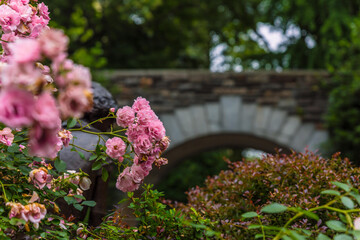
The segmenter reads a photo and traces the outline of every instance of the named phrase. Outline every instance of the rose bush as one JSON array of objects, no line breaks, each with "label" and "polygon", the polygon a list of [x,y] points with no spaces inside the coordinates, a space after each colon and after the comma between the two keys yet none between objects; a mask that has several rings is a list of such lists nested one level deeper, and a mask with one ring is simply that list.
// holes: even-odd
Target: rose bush
[{"label": "rose bush", "polygon": [[[61,199],[80,211],[86,206],[94,206],[95,202],[86,200],[82,193],[89,189],[91,182],[86,172],[66,171],[66,163],[59,159],[58,154],[61,149],[69,146],[83,156],[79,149],[93,153],[89,160],[94,161],[92,169],[97,170],[103,168],[103,180],[107,179],[108,173],[103,166],[114,163],[119,172],[117,188],[123,191],[133,191],[139,187],[143,180],[151,170],[154,163],[158,167],[168,162],[160,156],[170,143],[166,136],[164,126],[152,110],[147,100],[140,97],[136,99],[132,107],[127,106],[115,113],[115,109],[109,109],[108,116],[83,125],[79,118],[92,108],[91,74],[89,69],[74,63],[66,56],[68,40],[61,30],[50,29],[47,25],[50,19],[47,6],[35,0],[1,0],[0,9],[1,44],[2,50],[0,60],[0,221],[0,235],[1,239],[22,238],[26,235],[32,238],[57,239],[75,238],[80,224],[74,222],[74,216],[63,216],[57,204]],[[94,150],[81,148],[75,145],[72,134],[76,130],[99,136],[99,143]],[[121,128],[116,130],[111,127],[109,132],[92,132],[88,130],[93,124],[100,123],[107,119],[114,119]],[[104,134],[110,137],[105,145],[100,144]],[[63,129],[61,123],[67,120],[67,129]],[[122,110],[129,109],[128,113]],[[75,127],[76,123],[81,127]]]}]

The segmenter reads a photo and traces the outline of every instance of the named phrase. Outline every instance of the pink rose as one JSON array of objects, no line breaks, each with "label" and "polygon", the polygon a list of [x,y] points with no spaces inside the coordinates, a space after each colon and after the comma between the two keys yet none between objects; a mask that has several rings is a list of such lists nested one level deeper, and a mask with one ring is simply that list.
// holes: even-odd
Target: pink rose
[{"label": "pink rose", "polygon": [[47,184],[51,181],[52,177],[48,172],[46,168],[42,167],[40,167],[40,168],[32,170],[29,174],[30,181],[37,187],[40,189],[41,189]]},{"label": "pink rose", "polygon": [[136,140],[134,141],[133,142],[134,149],[135,153],[139,154],[146,154],[150,153],[153,146],[153,145],[148,135],[143,134],[143,135],[138,136]]},{"label": "pink rose", "polygon": [[354,225],[354,229],[356,230],[360,230],[360,217],[359,217],[355,219],[353,225]]},{"label": "pink rose", "polygon": [[125,107],[118,109],[117,113],[116,114],[117,118],[116,119],[117,126],[118,125],[125,128],[126,127],[127,127],[134,122],[135,118],[135,113],[133,109],[128,106],[125,106]]},{"label": "pink rose", "polygon": [[14,139],[14,135],[12,133],[11,129],[7,127],[2,130],[0,130],[0,143],[2,143],[8,146],[11,146]]},{"label": "pink rose", "polygon": [[40,95],[37,99],[34,106],[33,111],[33,117],[40,126],[40,127],[49,129],[58,128],[60,119],[59,111],[56,105],[55,99],[54,99],[50,93],[46,92]]},{"label": "pink rose", "polygon": [[33,63],[29,63],[25,64],[11,64],[3,68],[1,75],[3,83],[4,86],[9,87],[14,86],[18,87],[19,86],[24,87],[28,89],[33,88],[37,85],[41,85],[45,80],[43,80],[44,75],[43,77],[41,70],[35,67]]},{"label": "pink rose", "polygon": [[119,176],[116,183],[116,188],[117,188],[122,191],[125,192],[135,191],[141,185],[139,184],[134,182],[133,179],[132,175],[130,172],[130,167],[128,167],[123,170],[123,171]]},{"label": "pink rose", "polygon": [[47,211],[44,205],[42,204],[36,203],[32,203],[27,205],[26,205],[22,211],[21,216],[22,214],[22,218],[33,223],[35,228],[37,229],[39,227],[39,223],[45,216],[47,212]]},{"label": "pink rose", "polygon": [[21,214],[24,209],[24,206],[22,204],[18,203],[11,202],[8,202],[7,201],[6,206],[10,206],[11,208],[10,212],[9,213],[9,217],[10,219],[14,217],[17,218],[21,219],[22,218]]},{"label": "pink rose", "polygon": [[48,57],[53,59],[54,58],[65,52],[67,49],[68,44],[69,40],[67,36],[61,30],[47,29],[49,30],[45,30],[40,34],[39,39],[39,41],[41,45],[42,52]]},{"label": "pink rose", "polygon": [[64,118],[73,117],[77,118],[81,118],[85,112],[90,111],[92,107],[92,93],[87,89],[85,89],[81,87],[69,87],[65,91],[60,93],[58,101],[59,101],[60,110],[63,117]]},{"label": "pink rose", "polygon": [[65,129],[64,129],[60,131],[59,130],[58,135],[62,141],[64,146],[66,147],[69,146],[70,141],[74,138],[73,137],[70,131]]},{"label": "pink rose", "polygon": [[143,180],[149,173],[149,171],[145,171],[148,169],[145,169],[140,165],[133,164],[131,167],[131,173],[133,181],[138,184],[141,184]]},{"label": "pink rose", "polygon": [[140,111],[141,110],[149,110],[150,108],[149,102],[144,98],[140,97],[138,97],[134,102],[133,106],[132,104],[132,109],[136,112]]},{"label": "pink rose", "polygon": [[14,43],[11,43],[8,45],[12,54],[12,61],[14,61],[18,63],[34,62],[39,60],[41,55],[40,49],[40,45],[38,41],[34,39],[24,38],[19,38],[21,39],[17,39]]},{"label": "pink rose", "polygon": [[31,20],[31,15],[32,17],[33,12],[32,8],[27,4],[23,4],[23,2],[19,0],[11,0],[9,4],[10,7],[17,12],[18,12],[23,22],[27,22]]},{"label": "pink rose", "polygon": [[74,64],[70,71],[66,73],[65,78],[64,76],[65,85],[71,84],[72,85],[78,86],[90,89],[91,87],[91,75],[90,70],[86,67],[80,65]]},{"label": "pink rose", "polygon": [[122,161],[122,157],[125,153],[126,149],[126,145],[122,139],[118,137],[113,137],[115,138],[108,139],[106,143],[106,148],[107,146],[106,153],[106,154],[112,158],[118,159],[121,161]]},{"label": "pink rose", "polygon": [[30,126],[33,122],[32,113],[34,106],[34,99],[32,94],[26,91],[17,89],[3,89],[0,94],[0,121],[7,125],[7,126],[16,128],[17,127]]},{"label": "pink rose", "polygon": [[21,20],[20,14],[11,8],[7,5],[3,4],[4,5],[0,5],[0,25],[2,29],[5,33],[8,33],[17,29],[17,27],[20,23],[20,18]]},{"label": "pink rose", "polygon": [[153,121],[156,121],[158,118],[154,112],[150,109],[142,109],[137,112],[137,117],[139,124],[144,125],[146,125]]},{"label": "pink rose", "polygon": [[38,11],[39,15],[43,17],[44,19],[49,20],[50,20],[49,16],[48,7],[43,3],[39,3],[37,6]]},{"label": "pink rose", "polygon": [[170,139],[166,136],[164,137],[163,137],[159,143],[160,148],[161,152],[163,152],[169,147],[170,143]]},{"label": "pink rose", "polygon": [[[39,125],[35,125],[29,132],[29,146],[28,144],[30,154],[34,156],[50,158],[52,159],[56,157],[58,152],[60,151],[62,146],[62,142],[61,139],[57,136],[58,130],[59,132],[60,127],[53,129],[49,129],[43,128]],[[60,120],[59,122],[59,126],[61,124]]]},{"label": "pink rose", "polygon": [[154,141],[160,141],[161,139],[165,137],[165,129],[162,122],[159,120],[152,120],[154,121],[150,121],[145,128],[145,132],[154,139],[156,140]]}]

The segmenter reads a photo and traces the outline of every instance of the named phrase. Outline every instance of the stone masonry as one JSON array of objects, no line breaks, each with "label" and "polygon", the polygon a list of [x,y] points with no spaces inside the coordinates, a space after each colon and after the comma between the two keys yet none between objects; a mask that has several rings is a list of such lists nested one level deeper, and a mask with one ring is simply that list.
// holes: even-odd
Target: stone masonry
[{"label": "stone masonry", "polygon": [[[323,118],[327,105],[327,93],[322,86],[332,77],[326,72],[320,71],[299,71],[271,72],[215,73],[204,70],[126,70],[121,71],[105,71],[105,76],[110,82],[110,87],[118,92],[115,96],[119,105],[131,105],[134,99],[139,96],[147,98],[150,102],[152,107],[163,122],[172,141],[171,150],[191,140],[219,134],[246,134],[271,141],[281,146],[298,151],[303,151],[306,146],[311,150],[317,150],[321,143],[327,140],[328,134],[324,127]],[[256,147],[261,150],[261,146],[248,146]]]}]

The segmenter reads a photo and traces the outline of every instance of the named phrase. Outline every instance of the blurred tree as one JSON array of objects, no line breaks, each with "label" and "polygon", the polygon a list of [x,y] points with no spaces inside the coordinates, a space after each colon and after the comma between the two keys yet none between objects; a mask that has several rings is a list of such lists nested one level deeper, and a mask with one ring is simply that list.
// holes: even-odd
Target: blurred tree
[{"label": "blurred tree", "polygon": [[[260,68],[264,69],[291,68],[332,68],[338,64],[342,64],[345,53],[339,58],[339,51],[348,52],[343,44],[350,41],[352,23],[359,18],[358,10],[360,6],[360,0],[341,1],[337,0],[298,0],[294,1],[280,0],[248,0],[244,1],[218,0],[204,1],[176,0],[86,0],[73,2],[57,0],[45,0],[52,12],[53,26],[63,26],[72,39],[71,51],[76,59],[97,66],[103,66],[106,58],[108,68],[209,68],[211,60],[210,53],[216,46],[223,45],[224,63],[231,69],[240,66],[245,69]],[[286,37],[278,49],[270,49],[268,40],[260,33],[263,26],[280,32]]]}]

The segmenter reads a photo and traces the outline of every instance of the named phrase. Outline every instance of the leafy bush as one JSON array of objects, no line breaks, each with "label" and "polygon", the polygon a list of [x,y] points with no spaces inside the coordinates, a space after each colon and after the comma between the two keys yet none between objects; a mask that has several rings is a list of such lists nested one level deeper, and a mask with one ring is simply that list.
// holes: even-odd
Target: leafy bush
[{"label": "leafy bush", "polygon": [[164,195],[156,190],[152,190],[152,185],[145,185],[144,191],[140,197],[135,197],[133,192],[129,192],[128,195],[130,202],[129,208],[132,209],[134,215],[138,218],[138,227],[131,227],[126,224],[124,220],[125,216],[120,209],[109,215],[105,221],[98,227],[92,230],[82,229],[81,235],[90,239],[94,238],[109,239],[215,239],[220,234],[211,230],[217,222],[211,221],[201,216],[195,209],[191,209],[188,214],[184,215],[181,211],[174,209],[169,209],[167,205],[161,202],[160,198]]},{"label": "leafy bush", "polygon": [[[220,224],[216,225],[216,230],[222,232],[224,239],[253,239],[258,230],[248,230],[249,221],[242,221],[242,214],[250,211],[259,212],[264,205],[275,202],[290,206],[308,209],[324,204],[329,200],[329,196],[321,196],[322,190],[334,188],[331,181],[343,181],[347,178],[355,188],[359,188],[359,177],[360,169],[352,167],[348,159],[341,159],[337,153],[329,159],[325,159],[312,153],[308,152],[304,154],[300,153],[268,155],[259,160],[244,160],[240,162],[229,163],[230,170],[223,171],[217,176],[207,179],[203,188],[197,187],[188,192],[188,204],[178,206],[181,210],[189,212],[192,207],[211,220],[218,220]],[[265,225],[283,226],[294,213],[287,214],[267,216],[262,220]],[[314,220],[310,221],[305,220],[300,225],[306,228],[315,227],[321,229],[324,223],[318,223]],[[332,218],[327,212],[319,213],[320,219],[326,220]]]}]

